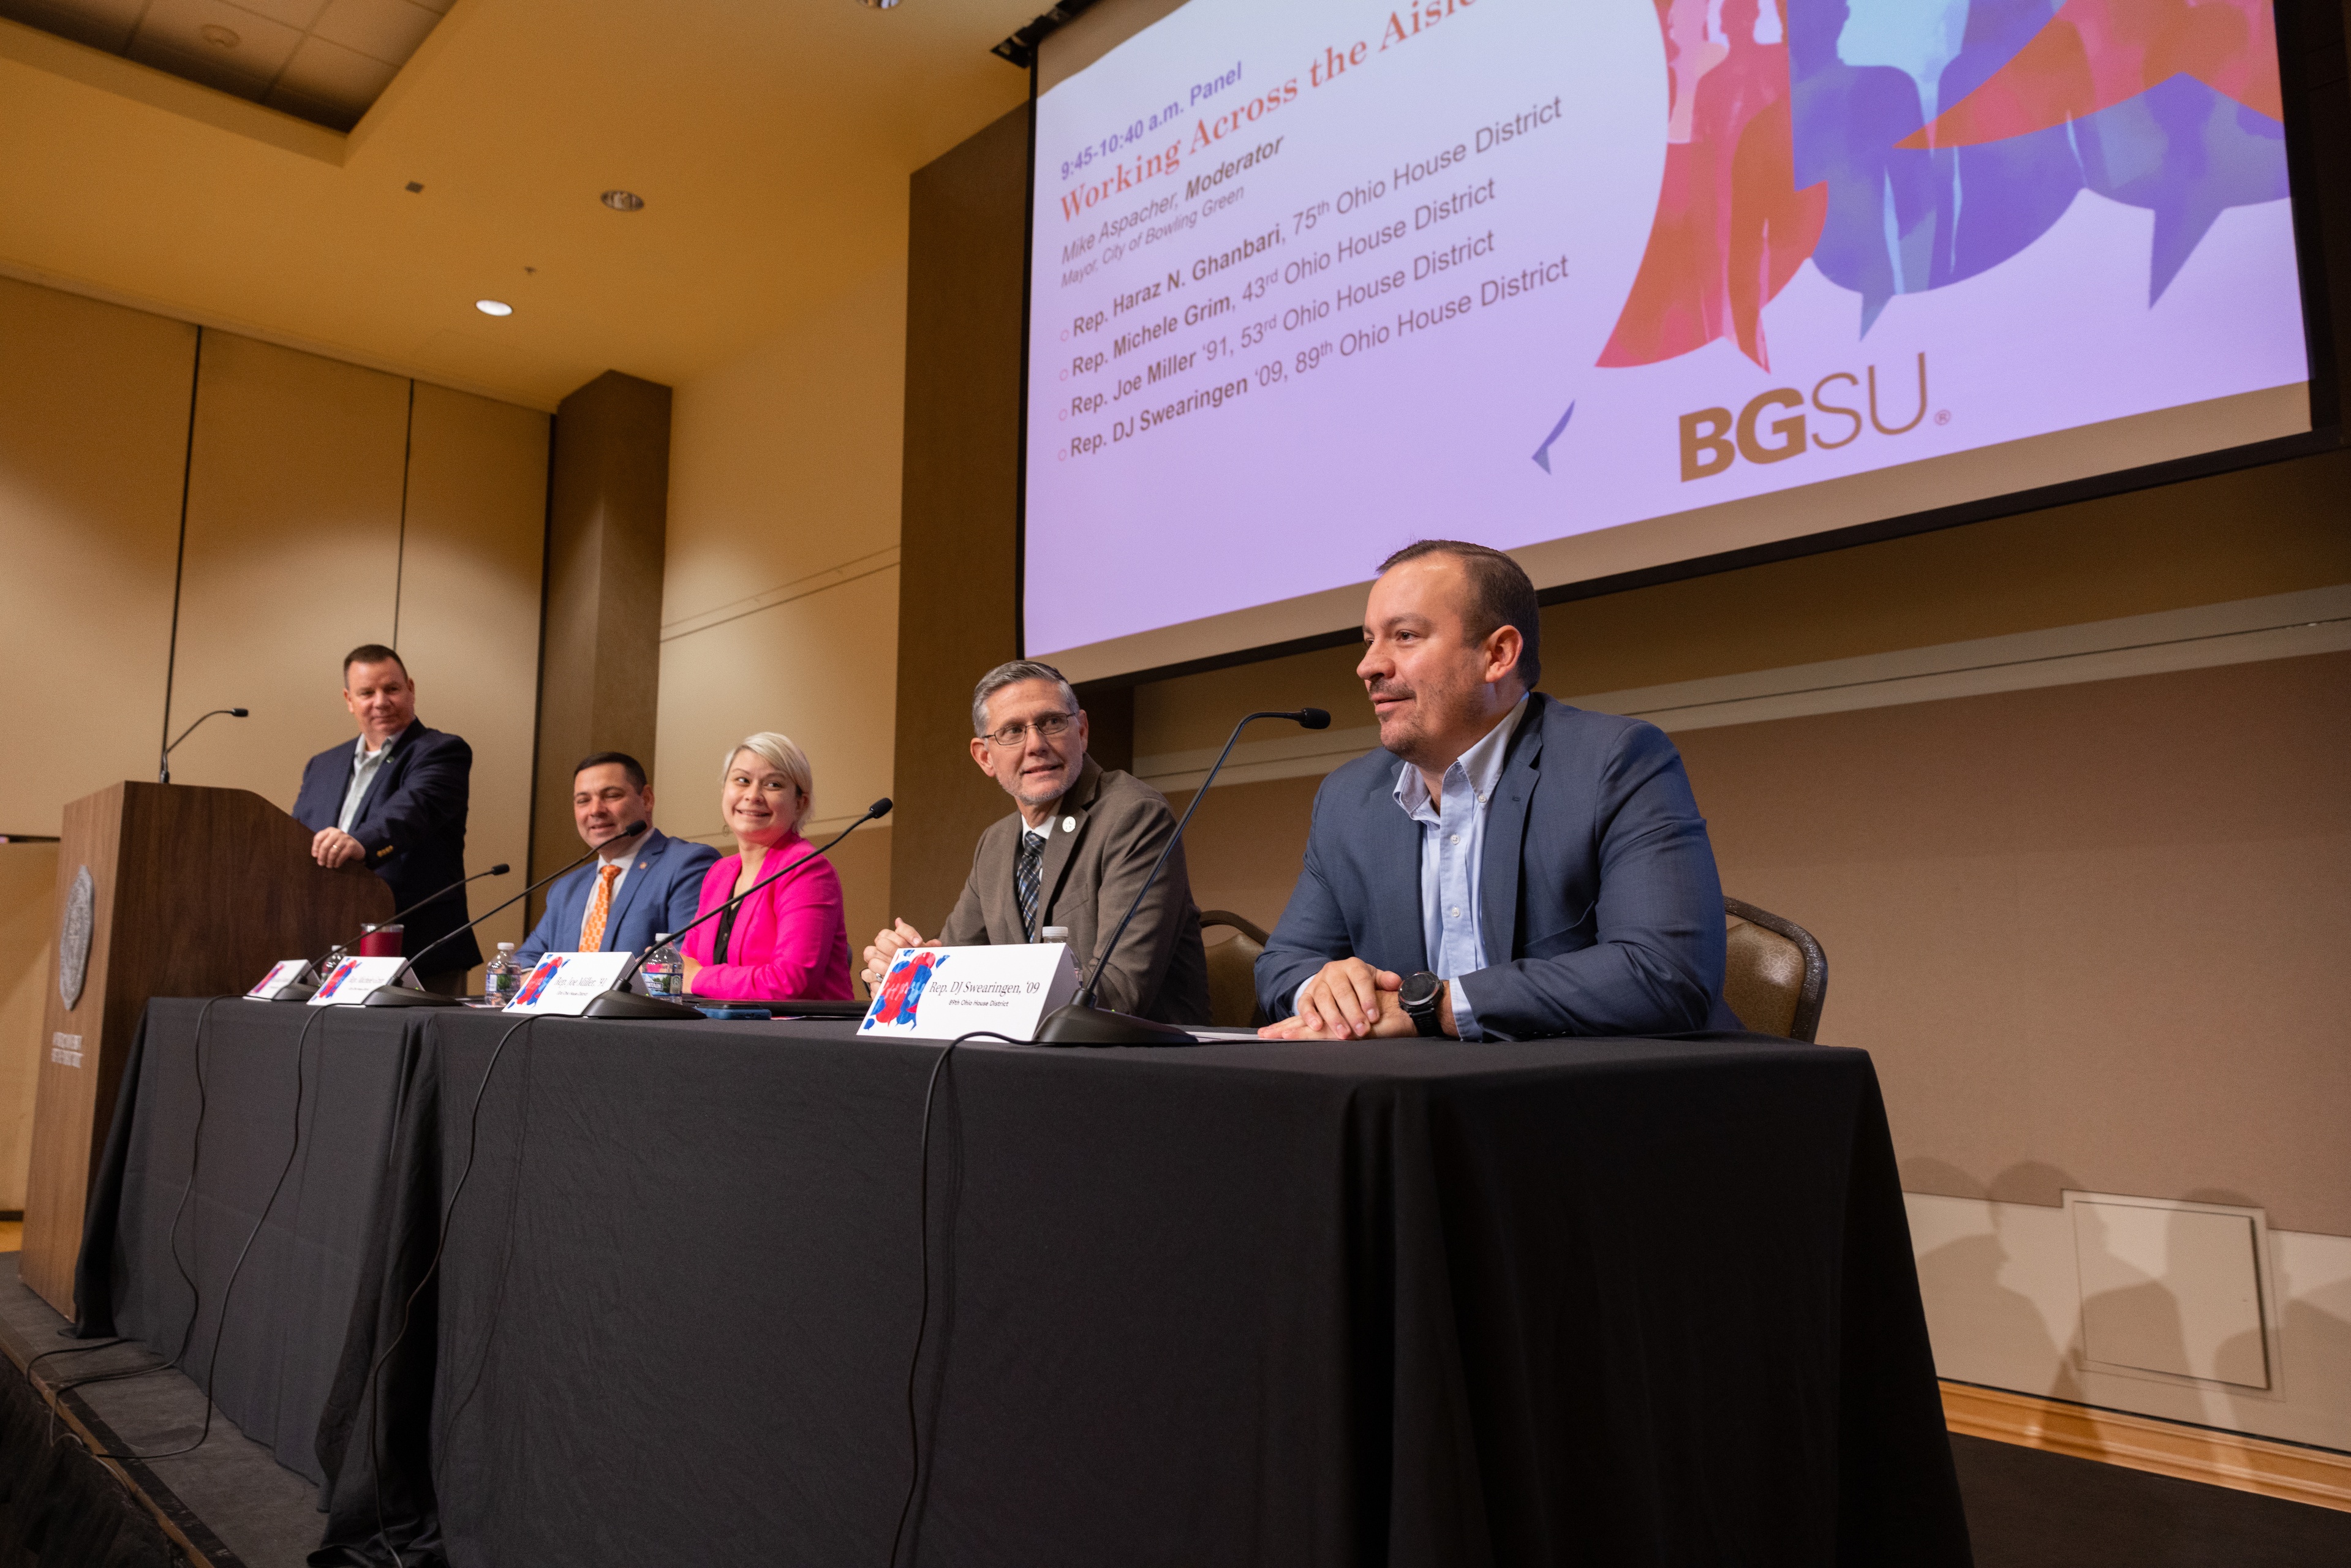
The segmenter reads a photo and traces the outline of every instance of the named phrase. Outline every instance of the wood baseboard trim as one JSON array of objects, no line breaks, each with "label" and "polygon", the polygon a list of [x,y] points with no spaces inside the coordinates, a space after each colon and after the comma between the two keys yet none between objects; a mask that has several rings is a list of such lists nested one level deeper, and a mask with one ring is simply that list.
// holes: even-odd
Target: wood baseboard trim
[{"label": "wood baseboard trim", "polygon": [[1944,1380],[1940,1385],[1948,1428],[1954,1432],[2345,1511],[2351,1511],[2351,1454],[2281,1443],[2244,1435]]}]

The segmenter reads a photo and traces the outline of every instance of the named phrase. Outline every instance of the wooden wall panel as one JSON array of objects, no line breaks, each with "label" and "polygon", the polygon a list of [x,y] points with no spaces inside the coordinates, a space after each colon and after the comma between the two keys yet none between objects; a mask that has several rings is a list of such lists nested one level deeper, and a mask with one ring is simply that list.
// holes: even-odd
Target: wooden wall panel
[{"label": "wooden wall panel", "polygon": [[[404,379],[225,333],[206,331],[198,392],[172,712],[175,731],[209,708],[247,706],[249,719],[214,718],[174,755],[176,781],[248,789],[290,810],[308,757],[358,732],[340,698],[340,658],[355,644],[392,639],[409,382]],[[433,705],[436,686],[464,675],[429,664],[413,665],[423,722],[447,728]]]},{"label": "wooden wall panel", "polygon": [[47,999],[54,988],[57,971],[52,916],[59,846],[55,843],[0,843],[0,1211],[24,1209],[32,1127],[34,1089],[44,1051],[42,1022]]},{"label": "wooden wall panel", "polygon": [[898,914],[928,931],[945,918],[968,872],[972,846],[980,831],[1008,810],[1007,797],[968,761],[969,692],[981,674],[1016,653],[1015,599],[1019,339],[1028,110],[1024,105],[914,174],[912,186],[894,770],[897,810],[892,867],[892,904]]},{"label": "wooden wall panel", "polygon": [[[475,872],[504,860],[515,868],[509,877],[486,881],[471,889],[471,911],[480,915],[527,885],[534,733],[532,719],[538,643],[549,419],[543,413],[418,382],[401,565],[396,643],[413,668],[434,670],[430,713],[435,725],[465,736],[474,750],[465,866]],[[527,930],[520,904],[484,924],[480,937],[486,954],[499,940],[519,942]]]},{"label": "wooden wall panel", "polygon": [[178,322],[15,281],[0,278],[0,532],[7,559],[0,573],[0,724],[12,741],[0,748],[0,833],[57,835],[65,802],[122,778],[153,779],[158,754],[195,329]]}]

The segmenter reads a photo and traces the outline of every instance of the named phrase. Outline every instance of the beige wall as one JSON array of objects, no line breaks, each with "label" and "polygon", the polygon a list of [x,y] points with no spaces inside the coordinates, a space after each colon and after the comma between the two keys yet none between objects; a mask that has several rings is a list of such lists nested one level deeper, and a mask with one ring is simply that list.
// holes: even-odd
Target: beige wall
[{"label": "beige wall", "polygon": [[56,843],[0,843],[0,1212],[24,1210],[32,1134],[34,1092],[44,1044],[41,1034],[47,988],[56,982],[54,932],[50,928],[58,848]]},{"label": "beige wall", "polygon": [[0,833],[57,834],[64,803],[113,779],[154,777],[161,724],[195,329],[181,323],[0,278],[0,532],[9,560],[0,576],[0,718],[12,740],[0,749]]},{"label": "beige wall", "polygon": [[[790,735],[810,755],[817,790],[809,833],[821,841],[891,789],[898,586],[897,554],[905,277],[896,269],[878,273],[719,370],[678,385],[674,400],[656,777],[664,830],[733,849],[718,816],[718,774],[728,747],[746,734],[768,728]],[[887,920],[891,829],[862,829],[831,856],[841,875],[853,949]]]},{"label": "beige wall", "polygon": [[[0,751],[0,831],[56,833],[65,803],[121,778],[152,778],[162,719],[183,472],[188,479],[185,558],[171,709],[174,730],[211,707],[246,706],[251,718],[211,720],[172,758],[177,782],[246,789],[290,809],[307,758],[355,733],[339,697],[340,654],[360,641],[398,641],[413,670],[424,722],[465,735],[475,750],[467,865],[524,862],[536,674],[548,422],[543,414],[216,331],[204,332],[192,449],[188,402],[198,333],[180,322],[0,279],[0,534],[15,564],[0,580],[0,714],[17,743]],[[518,913],[485,928],[490,940],[519,936]]]}]

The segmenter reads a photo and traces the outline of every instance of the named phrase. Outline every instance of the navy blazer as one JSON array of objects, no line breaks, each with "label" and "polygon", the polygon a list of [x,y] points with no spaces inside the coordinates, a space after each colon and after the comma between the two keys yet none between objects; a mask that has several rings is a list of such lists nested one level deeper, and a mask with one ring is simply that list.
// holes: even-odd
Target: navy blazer
[{"label": "navy blazer", "polygon": [[[650,828],[627,875],[622,880],[607,917],[601,951],[636,951],[649,946],[659,934],[674,933],[696,916],[702,881],[720,855],[714,846],[669,837]],[[517,961],[533,964],[545,953],[575,951],[600,866],[593,861],[554,883],[544,916],[516,953]]]},{"label": "navy blazer", "polygon": [[[367,852],[367,864],[390,885],[398,910],[463,877],[472,754],[463,738],[412,722],[397,739],[364,798],[350,831]],[[356,759],[356,736],[313,757],[306,766],[292,815],[314,832],[337,824]],[[413,959],[430,944],[466,925],[468,917],[465,890],[459,889],[404,915],[403,952]],[[426,967],[433,973],[476,965],[482,958],[475,936],[467,931],[434,953]]]},{"label": "navy blazer", "polygon": [[[1458,977],[1486,1039],[1529,1040],[1571,1036],[1643,1036],[1741,1027],[1723,1001],[1726,922],[1716,862],[1679,756],[1663,732],[1645,722],[1574,708],[1537,693],[1508,747],[1483,833],[1479,897],[1487,967]],[[1289,1017],[1295,989],[1328,961],[1351,956],[1405,976],[1428,967],[1419,892],[1422,829],[1394,800],[1401,760],[1384,749],[1343,765],[1318,789],[1301,875],[1256,968],[1258,995],[1270,1018]]]}]

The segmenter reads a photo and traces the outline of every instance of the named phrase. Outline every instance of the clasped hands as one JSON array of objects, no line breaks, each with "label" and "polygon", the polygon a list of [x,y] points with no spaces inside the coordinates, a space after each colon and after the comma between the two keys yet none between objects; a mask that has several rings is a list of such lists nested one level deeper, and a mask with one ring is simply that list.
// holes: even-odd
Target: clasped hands
[{"label": "clasped hands", "polygon": [[335,827],[329,827],[319,831],[314,837],[310,850],[317,863],[332,870],[366,861],[368,852],[357,839]]},{"label": "clasped hands", "polygon": [[[1418,1031],[1414,1019],[1404,1010],[1399,998],[1403,977],[1395,972],[1374,968],[1364,960],[1352,957],[1329,962],[1298,988],[1293,1016],[1259,1030],[1261,1038],[1286,1040],[1415,1037]],[[1458,1037],[1451,1009],[1449,986],[1439,991],[1438,1016],[1447,1036]]]}]

